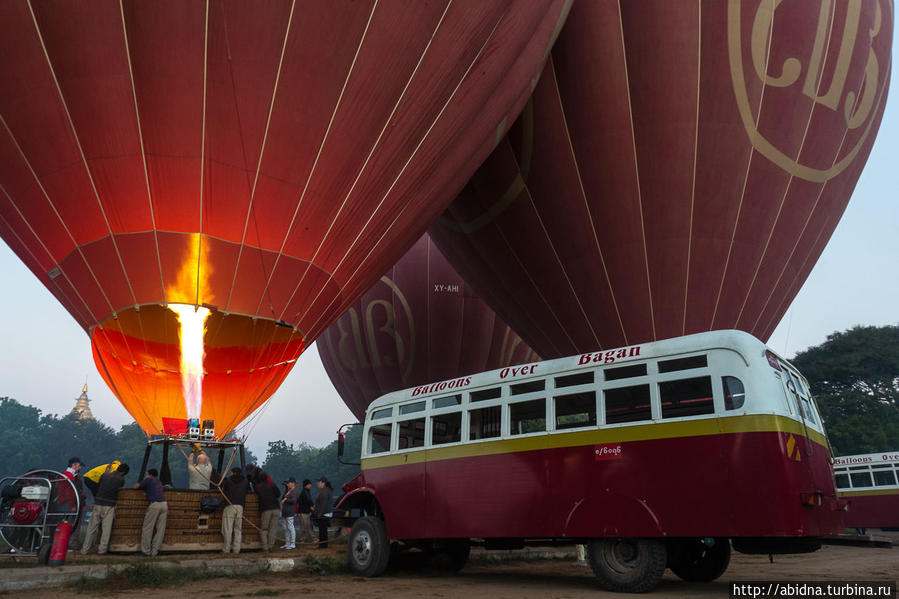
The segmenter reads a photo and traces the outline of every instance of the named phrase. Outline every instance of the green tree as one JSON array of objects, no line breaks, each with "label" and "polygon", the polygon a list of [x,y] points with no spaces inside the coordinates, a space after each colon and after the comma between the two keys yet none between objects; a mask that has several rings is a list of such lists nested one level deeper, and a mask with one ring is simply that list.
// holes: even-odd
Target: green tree
[{"label": "green tree", "polygon": [[797,354],[792,362],[807,378],[820,408],[835,452],[839,455],[884,451],[899,448],[899,326],[867,327],[858,326],[843,332],[836,332],[828,336],[825,342]]}]

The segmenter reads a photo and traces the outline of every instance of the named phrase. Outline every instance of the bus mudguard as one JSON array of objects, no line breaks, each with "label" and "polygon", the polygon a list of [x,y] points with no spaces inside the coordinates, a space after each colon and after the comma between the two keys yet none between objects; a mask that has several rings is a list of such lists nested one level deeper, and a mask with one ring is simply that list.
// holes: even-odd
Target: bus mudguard
[{"label": "bus mudguard", "polygon": [[656,514],[642,499],[610,491],[604,491],[594,496],[581,498],[569,511],[564,524],[564,537],[587,538],[614,536],[641,537],[663,537],[662,526]]}]

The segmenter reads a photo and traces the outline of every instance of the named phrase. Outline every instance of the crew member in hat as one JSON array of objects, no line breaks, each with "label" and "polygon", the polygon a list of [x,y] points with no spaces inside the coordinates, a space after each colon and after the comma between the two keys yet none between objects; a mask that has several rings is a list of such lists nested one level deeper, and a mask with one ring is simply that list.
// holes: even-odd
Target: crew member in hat
[{"label": "crew member in hat", "polygon": [[314,504],[311,493],[312,483],[309,479],[302,480],[302,488],[300,492],[297,504],[297,514],[300,527],[300,532],[299,534],[301,542],[307,543],[315,540],[313,533],[311,518],[311,512]]},{"label": "crew member in hat", "polygon": [[331,506],[333,499],[333,490],[331,484],[325,476],[320,476],[317,481],[319,491],[314,503],[313,512],[313,516],[319,529],[319,543],[316,549],[326,549],[328,546],[328,530],[330,523]]},{"label": "crew member in hat", "polygon": [[281,547],[284,549],[295,549],[296,534],[295,531],[294,518],[296,511],[296,505],[299,493],[297,486],[297,480],[293,477],[291,477],[283,483],[285,487],[285,492],[281,502],[281,523],[285,530],[285,544]]}]

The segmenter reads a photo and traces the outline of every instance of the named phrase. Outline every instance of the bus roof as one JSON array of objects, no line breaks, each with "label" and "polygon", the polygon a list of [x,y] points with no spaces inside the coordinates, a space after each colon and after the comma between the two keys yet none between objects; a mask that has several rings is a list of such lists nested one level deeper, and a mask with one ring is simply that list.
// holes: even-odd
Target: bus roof
[{"label": "bus roof", "polygon": [[[482,387],[534,376],[544,376],[601,365],[609,365],[643,359],[698,352],[713,349],[725,349],[736,351],[748,362],[749,356],[755,355],[762,356],[767,346],[749,333],[736,330],[720,330],[694,334],[675,338],[586,353],[568,357],[507,367],[417,386],[385,394],[372,402],[369,410],[415,398],[425,398],[450,392]],[[777,356],[783,362],[788,362]]]}]

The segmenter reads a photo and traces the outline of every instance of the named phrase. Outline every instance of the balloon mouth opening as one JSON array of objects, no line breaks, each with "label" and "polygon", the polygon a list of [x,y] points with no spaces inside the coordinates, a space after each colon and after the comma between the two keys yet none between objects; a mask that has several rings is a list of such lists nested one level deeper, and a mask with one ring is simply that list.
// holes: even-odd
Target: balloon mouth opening
[{"label": "balloon mouth opening", "polygon": [[200,419],[202,408],[205,348],[204,343],[206,324],[210,311],[207,307],[184,304],[170,304],[166,307],[176,314],[179,324],[179,330],[178,334],[181,353],[180,362],[180,369],[183,398],[188,419]]}]

